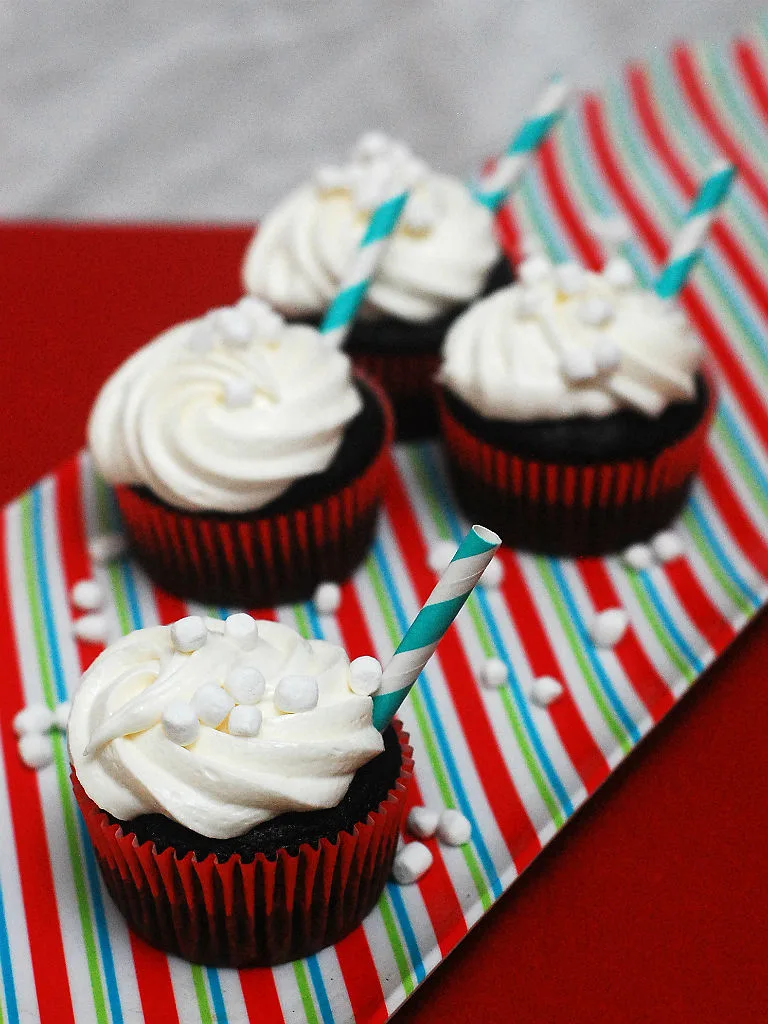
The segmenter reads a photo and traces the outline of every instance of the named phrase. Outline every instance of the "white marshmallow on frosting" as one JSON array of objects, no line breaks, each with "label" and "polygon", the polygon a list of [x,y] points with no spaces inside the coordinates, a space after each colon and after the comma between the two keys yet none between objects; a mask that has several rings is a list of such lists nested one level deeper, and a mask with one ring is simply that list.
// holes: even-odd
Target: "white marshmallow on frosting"
[{"label": "white marshmallow on frosting", "polygon": [[246,651],[255,649],[259,638],[257,622],[252,617],[246,613],[234,613],[225,619],[225,635],[233,640],[239,648]]},{"label": "white marshmallow on frosting", "polygon": [[244,664],[238,664],[231,669],[224,680],[224,687],[238,705],[255,705],[264,696],[266,683],[263,673],[255,666]]},{"label": "white marshmallow on frosting", "polygon": [[399,885],[407,885],[416,883],[429,869],[433,862],[433,855],[430,849],[421,842],[415,841],[403,845],[395,856],[392,871],[393,878]]},{"label": "white marshmallow on frosting", "polygon": [[200,732],[200,723],[196,713],[190,704],[184,701],[176,699],[169,702],[162,712],[161,721],[165,734],[172,742],[185,747],[190,746],[198,739]]},{"label": "white marshmallow on frosting", "polygon": [[439,811],[423,806],[418,805],[411,808],[407,817],[406,826],[409,833],[419,839],[427,839],[433,837],[437,830],[440,819]]},{"label": "white marshmallow on frosting", "polygon": [[170,629],[171,641],[174,649],[180,653],[191,653],[203,647],[207,639],[207,630],[205,621],[201,616],[191,615],[178,620],[171,625]]},{"label": "white marshmallow on frosting", "polygon": [[245,347],[251,342],[253,335],[253,327],[248,317],[244,311],[236,307],[223,307],[215,313],[215,323],[221,335],[224,344],[233,347]]},{"label": "white marshmallow on frosting", "polygon": [[317,706],[319,693],[317,679],[311,676],[297,674],[284,676],[278,683],[275,689],[274,698],[275,707],[280,711],[293,714],[311,711]]},{"label": "white marshmallow on frosting", "polygon": [[377,692],[381,684],[383,670],[378,660],[370,656],[361,656],[351,662],[350,667],[350,689],[356,694],[370,696]]},{"label": "white marshmallow on frosting", "polygon": [[192,698],[191,705],[200,722],[213,728],[217,728],[235,706],[235,702],[232,696],[219,685],[209,682],[198,688]]},{"label": "white marshmallow on frosting", "polygon": [[262,712],[258,707],[241,704],[234,707],[229,714],[227,725],[229,733],[234,736],[249,738],[257,736],[261,729],[263,718]]},{"label": "white marshmallow on frosting", "polygon": [[252,381],[242,378],[234,378],[227,381],[224,386],[224,401],[227,407],[231,409],[240,408],[245,408],[251,405],[255,397],[256,389]]}]

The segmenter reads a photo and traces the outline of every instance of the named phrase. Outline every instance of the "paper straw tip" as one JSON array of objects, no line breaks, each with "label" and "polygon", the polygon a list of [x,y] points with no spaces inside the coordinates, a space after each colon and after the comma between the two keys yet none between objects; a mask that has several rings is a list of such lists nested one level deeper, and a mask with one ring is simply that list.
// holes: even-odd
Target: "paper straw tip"
[{"label": "paper straw tip", "polygon": [[476,524],[471,527],[473,533],[482,541],[486,543],[489,547],[498,548],[501,544],[501,538],[493,531],[481,525]]}]

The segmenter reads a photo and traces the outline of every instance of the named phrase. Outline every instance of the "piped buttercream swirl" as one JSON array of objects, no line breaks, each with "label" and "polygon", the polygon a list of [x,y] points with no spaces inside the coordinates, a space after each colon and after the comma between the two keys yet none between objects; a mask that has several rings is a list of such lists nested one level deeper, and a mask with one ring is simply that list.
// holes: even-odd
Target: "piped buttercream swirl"
[{"label": "piped buttercream swirl", "polygon": [[360,140],[348,165],[319,169],[314,180],[296,189],[264,219],[247,252],[243,270],[245,289],[291,317],[322,315],[337,292],[375,205],[383,198],[382,189],[412,189],[405,211],[368,291],[361,317],[391,315],[412,322],[427,322],[474,299],[482,290],[488,273],[499,256],[490,213],[473,199],[463,182],[431,171],[402,144],[373,132]]},{"label": "piped buttercream swirl", "polygon": [[[292,629],[274,621],[259,621],[249,643],[219,620],[207,619],[205,641],[195,650],[182,653],[174,643],[172,627],[157,626],[135,631],[107,648],[88,669],[74,698],[68,730],[70,757],[79,781],[92,800],[121,821],[148,813],[160,813],[201,834],[213,838],[232,838],[281,813],[334,807],[346,793],[356,770],[383,750],[383,739],[372,723],[372,698],[351,692],[350,663],[343,649],[324,640],[304,640]],[[256,735],[244,736],[228,730],[228,717],[216,726],[204,723],[214,719],[202,712],[196,736],[187,746],[163,718],[166,712],[211,705],[211,692],[238,675],[240,691],[249,671],[265,683],[228,713],[232,716],[238,707],[259,709]],[[310,709],[287,714],[276,707],[276,691],[299,678],[316,682],[316,704]]]},{"label": "piped buttercream swirl", "polygon": [[454,323],[446,338],[439,378],[445,386],[486,418],[522,421],[606,416],[622,408],[633,408],[655,418],[672,402],[694,399],[696,373],[702,363],[703,351],[680,309],[636,284],[630,265],[616,257],[599,273],[590,272],[575,264],[553,265],[541,256],[533,256],[520,266],[520,283],[501,290],[473,306]]},{"label": "piped buttercream swirl", "polygon": [[346,426],[361,409],[362,402],[352,379],[349,360],[342,352],[328,348],[314,328],[287,324],[255,300],[247,298],[236,307],[218,310],[204,318],[174,327],[130,357],[107,381],[96,399],[88,424],[88,443],[98,469],[109,483],[145,486],[175,508],[234,513],[259,509],[278,497],[300,478],[326,470],[340,446]]}]

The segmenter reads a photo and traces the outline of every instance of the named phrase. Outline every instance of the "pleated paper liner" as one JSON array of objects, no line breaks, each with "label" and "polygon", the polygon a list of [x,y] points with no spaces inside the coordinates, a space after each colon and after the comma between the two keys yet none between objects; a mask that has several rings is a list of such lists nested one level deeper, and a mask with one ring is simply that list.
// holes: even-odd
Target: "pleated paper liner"
[{"label": "pleated paper liner", "polygon": [[716,392],[710,376],[705,375],[710,398],[704,413],[692,430],[651,456],[623,461],[574,464],[523,457],[482,440],[466,428],[452,412],[441,393],[437,395],[449,474],[457,501],[470,522],[480,522],[499,533],[506,546],[540,553],[569,556],[596,555],[619,551],[633,543],[643,541],[665,527],[675,518],[685,503],[706,446],[707,435],[716,403]]},{"label": "pleated paper liner", "polygon": [[169,507],[146,490],[120,485],[115,490],[122,517],[135,556],[158,585],[179,596],[205,603],[262,607],[310,599],[320,581],[345,581],[367,554],[375,531],[378,511],[391,467],[388,450],[393,434],[393,416],[386,397],[375,383],[358,375],[380,403],[384,419],[382,443],[375,457],[341,489],[293,509],[274,514],[246,513],[239,515],[187,512]]},{"label": "pleated paper liner", "polygon": [[199,861],[192,851],[180,858],[169,848],[159,853],[151,841],[139,843],[134,833],[124,834],[121,828],[87,796],[73,772],[72,783],[107,888],[132,929],[152,945],[196,963],[223,966],[268,966],[307,956],[340,940],[359,924],[376,903],[389,877],[403,819],[406,795],[413,771],[412,747],[400,721],[394,720],[402,757],[400,774],[384,800],[350,832],[340,832],[335,842],[323,837],[316,848],[305,842],[294,855],[281,848],[273,859],[259,853],[249,862],[234,854],[221,863],[213,853]]}]

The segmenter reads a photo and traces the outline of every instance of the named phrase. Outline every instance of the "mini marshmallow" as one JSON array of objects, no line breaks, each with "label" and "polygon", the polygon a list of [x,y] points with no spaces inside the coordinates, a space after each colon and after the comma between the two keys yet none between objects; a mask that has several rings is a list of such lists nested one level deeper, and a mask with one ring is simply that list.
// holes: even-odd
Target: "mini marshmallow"
[{"label": "mini marshmallow", "polygon": [[593,354],[584,348],[568,348],[563,353],[561,359],[561,368],[564,375],[569,381],[578,382],[589,380],[595,377],[597,373],[597,366]]},{"label": "mini marshmallow", "polygon": [[364,133],[356,142],[353,149],[353,156],[357,157],[366,158],[377,157],[382,156],[388,152],[391,145],[391,141],[387,135],[380,131],[373,130]]},{"label": "mini marshmallow", "polygon": [[233,640],[243,650],[251,650],[255,648],[258,642],[258,627],[256,621],[246,613],[242,612],[229,615],[225,621],[225,635]]},{"label": "mini marshmallow", "polygon": [[38,733],[29,733],[19,737],[18,748],[19,756],[24,764],[31,769],[39,769],[49,766],[53,761],[53,748],[49,736]]},{"label": "mini marshmallow", "polygon": [[479,580],[479,584],[484,587],[491,588],[495,588],[499,586],[503,580],[504,576],[504,567],[502,562],[497,556],[492,558],[488,565],[481,575]]},{"label": "mini marshmallow", "polygon": [[537,313],[539,309],[539,302],[538,298],[533,290],[529,288],[520,288],[516,296],[515,313],[517,317],[523,320],[527,320],[533,318]]},{"label": "mini marshmallow", "polygon": [[72,704],[68,701],[58,703],[54,713],[54,720],[53,724],[55,728],[66,732]]},{"label": "mini marshmallow", "polygon": [[401,885],[413,884],[419,880],[433,864],[433,855],[430,849],[421,842],[415,841],[406,844],[398,851],[393,862],[392,875],[395,881]]},{"label": "mini marshmallow", "polygon": [[591,624],[590,633],[595,644],[600,647],[608,648],[612,647],[620,641],[627,629],[629,622],[627,612],[622,608],[611,608],[598,613]]},{"label": "mini marshmallow", "polygon": [[228,723],[228,730],[231,735],[242,737],[254,737],[258,735],[262,724],[262,712],[258,707],[242,704],[234,707],[229,714]]},{"label": "mini marshmallow", "polygon": [[650,568],[653,562],[653,555],[650,547],[645,544],[637,543],[626,549],[622,554],[622,559],[627,566],[637,571],[641,571]]},{"label": "mini marshmallow", "polygon": [[609,338],[601,338],[594,347],[593,353],[598,370],[602,372],[611,372],[618,368],[621,362],[621,351],[614,341]]},{"label": "mini marshmallow", "polygon": [[351,662],[349,687],[356,695],[371,696],[380,688],[383,670],[378,660],[370,656],[361,656]]},{"label": "mini marshmallow", "polygon": [[203,355],[208,352],[214,347],[216,338],[214,313],[209,313],[204,317],[197,321],[192,327],[186,339],[186,345],[187,349],[197,354]]},{"label": "mini marshmallow", "polygon": [[191,705],[200,722],[213,728],[218,727],[234,707],[235,703],[231,695],[216,683],[208,682],[199,687],[192,698]]},{"label": "mini marshmallow", "polygon": [[484,685],[490,688],[500,688],[506,685],[508,681],[508,670],[505,664],[501,659],[493,657],[486,660],[481,667],[480,672],[480,678]]},{"label": "mini marshmallow", "polygon": [[41,703],[32,703],[21,710],[13,717],[12,726],[14,733],[18,736],[34,733],[45,733],[54,725],[54,713],[45,705]]},{"label": "mini marshmallow", "polygon": [[190,615],[176,621],[170,627],[170,637],[173,648],[180,653],[191,653],[203,647],[207,640],[207,628],[203,618],[195,615]]},{"label": "mini marshmallow", "polygon": [[582,267],[578,264],[574,262],[566,262],[556,266],[554,270],[555,285],[558,291],[562,294],[568,296],[572,296],[580,294],[584,291],[586,284],[586,276]]},{"label": "mini marshmallow", "polygon": [[236,665],[229,672],[224,681],[224,687],[238,705],[254,705],[264,696],[266,682],[263,674],[256,666],[244,665]]},{"label": "mini marshmallow", "polygon": [[200,730],[200,724],[197,716],[191,705],[181,700],[172,700],[166,706],[162,714],[161,721],[163,729],[169,740],[181,746],[189,746],[197,740]]},{"label": "mini marshmallow", "polygon": [[519,279],[526,285],[534,285],[540,283],[549,279],[553,271],[553,266],[549,260],[543,255],[536,254],[528,257],[519,265],[518,270]]},{"label": "mini marshmallow", "polygon": [[410,811],[407,817],[406,827],[409,833],[420,839],[427,839],[433,837],[437,829],[440,817],[439,813],[435,810],[424,806],[414,806]]},{"label": "mini marshmallow", "polygon": [[274,694],[274,704],[277,709],[285,713],[298,713],[312,710],[316,707],[319,698],[318,683],[316,678],[305,675],[293,674],[284,676],[277,684]]},{"label": "mini marshmallow", "polygon": [[82,579],[75,584],[72,588],[70,596],[73,605],[80,610],[89,611],[93,611],[99,609],[103,602],[104,597],[102,589],[98,582],[92,579]]},{"label": "mini marshmallow", "polygon": [[665,563],[681,556],[684,552],[684,546],[678,534],[671,530],[669,531],[663,531],[653,537],[650,543],[653,553],[660,562]]},{"label": "mini marshmallow", "polygon": [[434,227],[436,220],[436,212],[433,203],[425,197],[419,196],[412,196],[407,205],[404,215],[405,224],[414,231],[423,232],[430,231]]},{"label": "mini marshmallow", "polygon": [[428,564],[431,570],[437,574],[441,574],[447,567],[456,553],[457,546],[453,541],[445,540],[439,540],[430,547],[428,554]]},{"label": "mini marshmallow", "polygon": [[446,809],[440,814],[437,831],[438,839],[449,846],[460,846],[469,842],[471,838],[471,823],[462,813],[454,809]]},{"label": "mini marshmallow", "polygon": [[530,697],[533,702],[540,707],[544,708],[548,706],[560,697],[563,692],[562,684],[552,677],[546,676],[542,676],[533,681],[530,692]]},{"label": "mini marshmallow", "polygon": [[331,581],[327,581],[319,584],[314,593],[313,597],[313,601],[318,612],[323,615],[334,615],[338,610],[341,603],[342,595],[340,586],[336,583]]},{"label": "mini marshmallow", "polygon": [[631,264],[625,258],[616,256],[607,261],[602,272],[604,279],[615,288],[620,290],[624,290],[632,287],[636,282],[635,274]]},{"label": "mini marshmallow", "polygon": [[284,325],[284,320],[282,316],[265,302],[253,296],[245,296],[238,301],[236,308],[246,316],[255,330],[262,334],[277,333]]},{"label": "mini marshmallow", "polygon": [[102,613],[93,612],[80,617],[73,622],[72,627],[73,632],[76,638],[87,642],[96,643],[107,643],[108,626],[106,617]]},{"label": "mini marshmallow", "polygon": [[127,549],[127,542],[121,534],[115,533],[108,533],[95,536],[88,541],[88,548],[90,559],[99,564],[104,564],[122,558]]},{"label": "mini marshmallow", "polygon": [[225,383],[224,390],[224,401],[226,406],[231,409],[243,408],[251,405],[255,395],[255,385],[250,381],[241,377],[229,380]]},{"label": "mini marshmallow", "polygon": [[346,184],[346,177],[342,169],[336,166],[327,165],[318,167],[315,171],[313,177],[314,184],[322,191],[333,191],[343,189]]},{"label": "mini marshmallow", "polygon": [[615,311],[611,304],[604,299],[598,296],[590,296],[580,303],[578,310],[578,316],[582,323],[588,326],[595,327],[602,327],[609,323],[615,316]]},{"label": "mini marshmallow", "polygon": [[216,325],[221,335],[223,343],[229,347],[244,348],[252,341],[253,332],[252,325],[242,309],[235,307],[227,307],[219,310],[216,315]]}]

